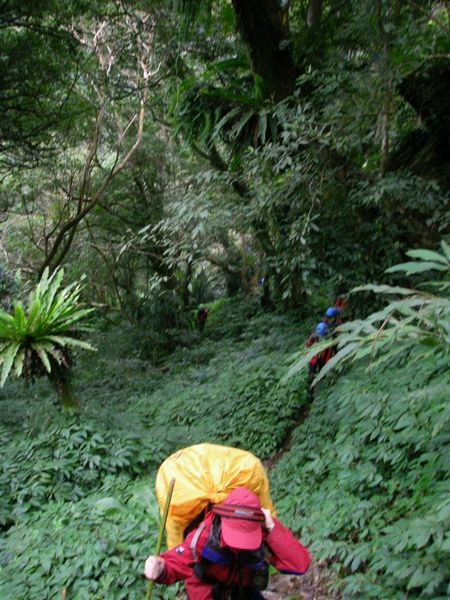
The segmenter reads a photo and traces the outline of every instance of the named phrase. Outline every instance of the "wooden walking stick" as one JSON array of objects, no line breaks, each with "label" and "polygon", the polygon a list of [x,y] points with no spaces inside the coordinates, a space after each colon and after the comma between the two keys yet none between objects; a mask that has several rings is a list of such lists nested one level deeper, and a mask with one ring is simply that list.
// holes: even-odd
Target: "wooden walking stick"
[{"label": "wooden walking stick", "polygon": [[[171,500],[175,483],[175,479],[172,479],[170,482],[163,514],[159,529],[158,537],[156,545],[155,554],[157,556],[159,556],[161,548],[163,536],[168,514]],[[145,600],[151,600],[154,585],[154,581],[152,580],[148,582],[146,598]]]}]

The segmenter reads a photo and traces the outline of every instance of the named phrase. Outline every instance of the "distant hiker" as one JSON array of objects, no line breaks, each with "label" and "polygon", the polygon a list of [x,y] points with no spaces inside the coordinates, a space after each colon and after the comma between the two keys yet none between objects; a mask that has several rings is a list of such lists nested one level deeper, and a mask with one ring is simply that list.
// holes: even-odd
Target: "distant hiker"
[{"label": "distant hiker", "polygon": [[341,314],[343,314],[346,308],[346,301],[344,297],[342,296],[340,296],[336,298],[334,305],[334,307],[340,310],[341,312]]},{"label": "distant hiker", "polygon": [[347,286],[344,281],[342,277],[339,277],[334,290],[335,294],[334,309],[335,308],[341,311],[340,320],[337,324],[338,325],[342,324],[345,318],[346,321],[348,315],[348,297]]},{"label": "distant hiker", "polygon": [[[343,316],[343,308],[337,305],[328,308],[325,314],[325,321],[328,325],[330,329],[330,333],[334,339],[337,337],[335,330],[338,326],[342,325],[344,321]],[[337,342],[332,346],[327,349],[324,365],[337,353]]]},{"label": "distant hiker", "polygon": [[208,308],[204,307],[200,307],[197,314],[197,318],[199,330],[202,331],[204,330],[205,326],[208,316]]},{"label": "distant hiker", "polygon": [[339,307],[335,305],[335,306],[330,307],[326,310],[325,314],[324,321],[332,330],[343,322],[343,310]]},{"label": "distant hiker", "polygon": [[310,565],[310,559],[307,549],[295,538],[293,534],[271,515],[270,510],[262,508],[259,497],[244,486],[233,490],[223,503],[211,505],[200,525],[187,536],[183,543],[159,556],[149,556],[145,564],[145,576],[159,584],[169,585],[181,580],[186,580],[187,597],[191,600],[264,600],[259,591],[267,588],[269,577],[269,563],[281,572],[298,575],[305,573]]},{"label": "distant hiker", "polygon": [[[329,354],[328,349],[326,349],[314,356],[309,362],[309,369],[307,381],[307,399],[311,404],[314,399],[314,389],[312,383],[317,374],[331,357]],[[316,327],[313,333],[308,340],[305,346],[307,348],[323,340],[323,338],[329,334],[331,330],[327,322],[321,321]]]}]

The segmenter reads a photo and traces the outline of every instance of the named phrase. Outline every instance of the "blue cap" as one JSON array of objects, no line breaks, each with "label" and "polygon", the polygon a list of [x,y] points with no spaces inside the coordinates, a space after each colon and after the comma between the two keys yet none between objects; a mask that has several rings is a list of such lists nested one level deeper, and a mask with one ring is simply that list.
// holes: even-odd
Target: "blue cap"
[{"label": "blue cap", "polygon": [[320,322],[317,326],[315,330],[315,334],[319,337],[323,337],[329,332],[329,328],[327,324],[323,322]]},{"label": "blue cap", "polygon": [[337,307],[329,307],[326,311],[325,315],[329,318],[333,318],[338,316],[340,315],[342,311]]}]

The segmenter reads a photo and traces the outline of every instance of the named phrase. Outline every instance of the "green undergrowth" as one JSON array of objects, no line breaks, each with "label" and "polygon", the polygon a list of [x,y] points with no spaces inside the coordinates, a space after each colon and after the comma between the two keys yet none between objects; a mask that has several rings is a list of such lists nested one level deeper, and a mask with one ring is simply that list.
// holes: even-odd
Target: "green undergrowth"
[{"label": "green undergrowth", "polygon": [[[17,383],[7,385],[0,397],[0,598],[9,600],[61,598],[64,591],[68,600],[132,600],[145,597],[146,582],[142,575],[145,557],[154,550],[159,518],[153,490],[156,468],[167,455],[183,446],[206,441],[243,447],[264,459],[277,457],[294,425],[291,446],[270,471],[272,493],[280,518],[295,530],[317,558],[335,567],[345,599],[380,598],[388,600],[441,599],[448,597],[450,501],[449,490],[450,384],[442,366],[425,361],[410,364],[392,363],[381,372],[367,372],[363,366],[349,368],[333,382],[320,381],[313,406],[305,410],[305,372],[280,385],[294,351],[305,341],[310,328],[287,316],[255,312],[253,307],[224,303],[212,311],[203,335],[155,365],[141,358],[139,347],[130,344],[131,329],[119,327],[98,335],[96,355],[80,359],[75,368],[73,385],[83,409],[79,416],[62,416],[51,389],[43,380],[28,389]],[[175,599],[176,589],[156,587],[154,598]]]},{"label": "green undergrowth", "polygon": [[[145,584],[142,578],[143,562],[154,544],[154,532],[158,525],[159,515],[149,482],[131,480],[121,475],[106,477],[97,491],[78,501],[68,502],[57,500],[43,506],[41,510],[19,521],[3,540],[0,547],[3,564],[4,578],[0,585],[1,597],[10,599],[35,598],[58,598],[65,589],[68,598],[99,600],[110,598],[137,600],[145,596]],[[174,598],[175,590],[167,589],[157,597],[163,598]]]},{"label": "green undergrowth", "polygon": [[[75,368],[73,386],[83,408],[81,415],[69,417],[61,415],[51,388],[44,381],[25,389],[20,383],[8,384],[0,397],[0,570],[0,598],[10,600],[59,598],[64,591],[68,600],[132,600],[145,596],[146,583],[142,575],[145,557],[154,549],[159,518],[153,491],[156,468],[168,454],[185,445],[206,441],[244,447],[264,458],[273,454],[282,442],[304,397],[304,386],[294,382],[280,387],[279,382],[290,355],[303,342],[306,332],[289,317],[254,313],[253,307],[238,307],[228,303],[216,310],[201,339],[189,347],[181,347],[158,368],[140,358],[139,348],[134,352],[127,339],[130,329],[117,328],[104,333],[95,340],[99,354],[80,359]],[[157,587],[154,598],[175,598],[176,589]]]},{"label": "green undergrowth", "polygon": [[342,375],[335,384],[319,391],[308,418],[295,432],[292,449],[280,461],[271,474],[272,485],[278,500],[278,508],[288,524],[300,533],[317,558],[332,563],[342,577],[345,598],[380,598],[392,600],[449,598],[450,592],[450,384],[448,373],[434,363],[391,364],[379,373],[367,372],[363,367],[355,368]]}]

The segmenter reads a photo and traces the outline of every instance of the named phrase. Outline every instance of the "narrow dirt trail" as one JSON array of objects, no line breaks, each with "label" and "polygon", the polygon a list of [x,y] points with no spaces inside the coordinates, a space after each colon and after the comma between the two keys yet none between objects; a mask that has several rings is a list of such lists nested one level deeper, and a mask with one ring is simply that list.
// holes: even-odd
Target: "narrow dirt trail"
[{"label": "narrow dirt trail", "polygon": [[[263,595],[268,600],[339,600],[341,596],[336,592],[330,591],[331,585],[334,578],[331,572],[323,565],[315,563],[313,558],[313,563],[308,572],[303,576],[296,576],[277,574],[271,577],[268,589]],[[264,465],[269,472],[278,462],[291,448],[292,444],[292,438],[295,431],[307,418],[309,413],[309,405],[305,405],[301,407],[297,416],[293,421],[286,434],[280,449],[274,457],[268,460],[264,461]]]},{"label": "narrow dirt trail", "polygon": [[265,468],[269,471],[275,466],[284,455],[286,453],[291,449],[293,435],[297,428],[307,419],[309,412],[309,405],[306,404],[301,406],[295,418],[286,432],[284,438],[278,451],[272,458],[263,461]]},{"label": "narrow dirt trail", "polygon": [[[313,564],[308,573],[303,576],[299,576],[276,574],[271,576],[270,583],[268,589],[262,594],[266,600],[340,600],[340,595],[330,591],[330,585],[332,577],[325,567]],[[177,600],[187,600],[187,595],[183,592],[177,595]]]},{"label": "narrow dirt trail", "polygon": [[[267,590],[261,593],[266,600],[341,600],[341,595],[337,592],[331,590],[334,577],[333,573],[324,565],[314,562],[313,556],[313,564],[305,575],[300,576],[277,574],[271,576],[269,585]],[[303,405],[287,431],[281,446],[275,456],[270,459],[263,461],[265,467],[269,472],[291,448],[292,444],[292,438],[295,431],[307,418],[309,413],[310,405]],[[187,596],[183,593],[178,596],[178,600],[187,600]]]},{"label": "narrow dirt trail", "polygon": [[313,564],[307,573],[303,576],[297,576],[277,574],[272,576],[270,582],[268,590],[263,595],[268,600],[340,600],[340,595],[336,592],[330,591],[332,576],[326,568],[317,564]]}]

